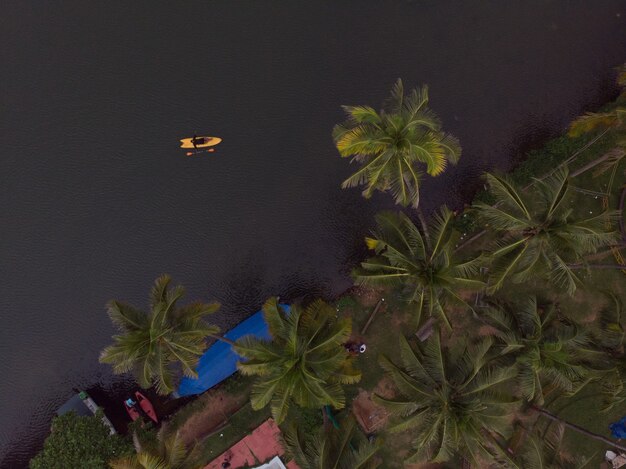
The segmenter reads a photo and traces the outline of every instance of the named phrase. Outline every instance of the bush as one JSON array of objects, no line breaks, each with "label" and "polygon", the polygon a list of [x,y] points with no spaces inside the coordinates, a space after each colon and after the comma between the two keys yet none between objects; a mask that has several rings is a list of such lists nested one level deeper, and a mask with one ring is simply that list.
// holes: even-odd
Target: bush
[{"label": "bush", "polygon": [[117,435],[110,435],[110,429],[100,419],[101,413],[94,416],[78,416],[75,412],[70,412],[61,416],[53,418],[51,433],[45,441],[43,450],[30,461],[29,469],[106,469],[110,460],[133,453],[133,448],[130,442]]}]

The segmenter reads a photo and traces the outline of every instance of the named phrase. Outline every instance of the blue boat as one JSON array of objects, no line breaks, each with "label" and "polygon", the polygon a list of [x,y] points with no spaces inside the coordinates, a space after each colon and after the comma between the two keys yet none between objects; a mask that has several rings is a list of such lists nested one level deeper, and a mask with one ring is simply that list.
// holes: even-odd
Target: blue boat
[{"label": "blue boat", "polygon": [[[177,390],[173,393],[174,397],[180,397],[201,394],[232,375],[237,371],[237,364],[242,358],[232,350],[231,344],[218,341],[207,349],[200,359],[196,370],[199,376],[195,379],[184,377]],[[264,318],[262,309],[251,316],[226,333],[224,337],[233,341],[247,335],[266,340],[271,340],[269,328]],[[280,304],[285,311],[289,312],[291,308],[287,305]]]}]

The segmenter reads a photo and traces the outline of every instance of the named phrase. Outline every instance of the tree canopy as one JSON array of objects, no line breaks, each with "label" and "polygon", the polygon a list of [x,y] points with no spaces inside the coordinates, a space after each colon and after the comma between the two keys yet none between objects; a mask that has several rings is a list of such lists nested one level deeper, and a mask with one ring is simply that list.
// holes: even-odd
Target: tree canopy
[{"label": "tree canopy", "polygon": [[615,211],[606,211],[590,216],[582,216],[569,206],[567,196],[569,188],[568,172],[566,168],[558,168],[548,177],[543,180],[536,180],[532,193],[524,191],[508,177],[489,174],[485,176],[497,201],[493,206],[480,202],[475,204],[480,220],[501,235],[496,247],[491,251],[490,282],[488,289],[490,294],[501,288],[508,277],[515,283],[525,282],[534,277],[545,278],[571,295],[582,281],[574,270],[572,263],[585,264],[584,256],[614,243],[617,238],[615,232],[609,232],[605,225],[606,221],[618,218],[619,214]]},{"label": "tree canopy", "polygon": [[374,394],[374,400],[388,409],[391,414],[401,418],[399,422],[389,429],[393,432],[410,430],[414,440],[415,453],[407,459],[408,464],[427,460],[437,462],[448,461],[454,454],[461,454],[479,467],[478,461],[483,457],[492,458],[497,455],[499,447],[494,441],[493,435],[509,435],[511,427],[509,418],[516,406],[516,402],[499,388],[516,376],[516,370],[512,367],[500,367],[494,364],[490,352],[492,341],[487,339],[458,352],[452,352],[442,346],[439,333],[435,333],[421,348],[413,349],[403,335],[398,336],[402,364],[398,366],[384,356],[380,357],[380,364],[393,380],[401,394],[395,398],[389,399]]},{"label": "tree canopy", "polygon": [[565,429],[561,422],[551,426],[546,430],[540,432],[537,430],[528,435],[525,442],[516,459],[520,464],[520,469],[577,469],[590,468],[595,466],[590,465],[592,458],[587,455],[572,455],[564,443]]},{"label": "tree canopy", "polygon": [[109,427],[102,422],[98,413],[94,416],[80,416],[72,412],[53,418],[51,432],[45,441],[43,450],[30,461],[29,469],[109,469],[108,461],[132,453],[133,448],[130,442],[117,435],[111,435]]},{"label": "tree canopy", "polygon": [[238,340],[234,350],[245,359],[237,364],[242,374],[259,376],[252,389],[251,400],[252,408],[258,410],[270,403],[273,417],[279,424],[284,420],[291,401],[302,407],[321,407],[325,405],[341,408],[345,406],[345,396],[341,385],[360,381],[361,373],[352,368],[352,359],[343,345],[351,335],[351,319],[336,318],[336,309],[319,299],[306,306],[293,305],[289,314],[279,305],[276,298],[271,298],[264,304],[263,311],[272,337],[271,341],[246,336]]},{"label": "tree canopy", "polygon": [[343,188],[365,185],[364,197],[369,198],[375,190],[391,192],[397,204],[416,207],[419,205],[419,190],[423,165],[429,175],[436,176],[442,173],[449,163],[456,164],[460,158],[461,150],[458,139],[442,131],[440,121],[428,106],[429,101],[428,86],[423,86],[405,95],[402,81],[398,79],[391,92],[391,97],[379,113],[369,106],[342,106],[348,115],[348,121],[334,127],[333,136],[337,149],[342,157],[352,157],[361,167],[342,184]]},{"label": "tree canopy", "polygon": [[108,305],[108,313],[113,323],[122,333],[113,337],[114,344],[105,348],[100,355],[100,362],[111,364],[115,373],[133,372],[140,386],[147,388],[154,384],[159,394],[168,394],[174,391],[177,373],[176,365],[180,365],[185,376],[198,377],[195,368],[206,347],[206,339],[213,336],[219,332],[219,327],[205,323],[204,318],[218,310],[220,305],[216,303],[204,304],[199,301],[177,309],[177,302],[184,294],[184,290],[180,285],[169,290],[170,276],[164,275],[156,280],[150,296],[150,312],[146,313],[124,303],[113,300]]},{"label": "tree canopy", "polygon": [[462,261],[453,253],[458,235],[453,228],[453,213],[444,206],[439,212],[433,215],[428,235],[422,233],[405,214],[385,212],[376,216],[377,226],[372,236],[366,239],[368,247],[374,250],[376,255],[361,263],[361,267],[352,272],[358,285],[383,285],[398,286],[403,289],[407,301],[415,306],[418,323],[425,306],[430,316],[434,315],[442,319],[450,329],[451,325],[444,309],[450,303],[459,303],[471,309],[458,293],[463,290],[476,290],[484,287],[484,283],[476,278],[482,261],[478,258]]},{"label": "tree canopy", "polygon": [[517,379],[521,394],[525,399],[543,401],[544,387],[547,385],[571,393],[585,383],[585,379],[592,374],[592,363],[596,355],[605,356],[599,350],[593,348],[591,335],[576,323],[558,314],[556,305],[552,303],[538,304],[536,297],[528,296],[511,305],[493,304],[483,309],[481,315],[487,323],[494,328],[490,332],[502,342],[501,354],[513,356],[518,370]]}]

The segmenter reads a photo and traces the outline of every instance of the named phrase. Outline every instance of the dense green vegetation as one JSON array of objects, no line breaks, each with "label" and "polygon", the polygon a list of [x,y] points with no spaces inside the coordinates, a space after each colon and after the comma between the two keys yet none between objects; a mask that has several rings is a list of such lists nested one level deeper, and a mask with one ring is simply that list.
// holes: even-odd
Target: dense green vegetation
[{"label": "dense green vegetation", "polygon": [[403,336],[398,337],[402,366],[397,366],[382,354],[381,365],[392,378],[399,391],[399,397],[391,400],[376,395],[376,401],[382,404],[394,415],[400,417],[400,421],[391,428],[392,433],[409,429],[414,438],[415,452],[406,462],[432,461],[437,462],[446,461],[459,453],[478,465],[485,457],[493,458],[499,455],[493,453],[502,448],[494,441],[494,436],[510,436],[511,428],[508,418],[516,405],[515,399],[505,393],[499,392],[503,384],[508,382],[516,375],[515,367],[497,367],[490,355],[492,340],[484,339],[457,352],[442,346],[439,334],[434,334],[423,347],[414,350]]},{"label": "dense green vegetation", "polygon": [[552,303],[539,304],[534,296],[527,296],[512,305],[489,305],[481,310],[481,316],[487,324],[494,328],[487,333],[497,338],[501,356],[512,357],[517,366],[517,383],[520,395],[528,401],[543,402],[544,392],[558,391],[571,393],[579,386],[586,384],[586,380],[594,375],[594,370],[601,371],[603,363],[609,362],[608,357],[603,360],[603,353],[595,346],[591,336],[582,326],[569,319]]},{"label": "dense green vegetation", "polygon": [[46,439],[43,450],[34,458],[30,462],[30,469],[105,469],[109,467],[108,462],[112,459],[120,457],[132,452],[132,445],[119,435],[110,435],[110,430],[98,416],[78,416],[73,411],[53,419],[50,437]]},{"label": "dense green vegetation", "polygon": [[[626,292],[626,269],[621,265],[624,239],[618,224],[626,151],[625,92],[613,103],[572,123],[569,136],[561,136],[535,151],[509,175],[486,174],[488,186],[464,213],[457,214],[443,207],[426,222],[415,223],[411,213],[379,213],[376,228],[365,240],[372,253],[353,273],[357,288],[331,305],[320,300],[292,307],[288,314],[271,298],[263,307],[272,340],[242,338],[232,345],[245,360],[238,365],[243,376],[224,385],[228,392],[249,395],[251,402],[231,415],[223,433],[206,436],[193,452],[193,465],[209,462],[270,414],[281,424],[288,453],[304,468],[347,467],[401,467],[406,463],[433,461],[455,469],[465,462],[475,467],[568,468],[596,462],[608,447],[626,452],[626,447],[608,437],[607,424],[623,416],[619,405],[626,401],[626,325],[622,307]],[[399,80],[385,109],[378,112],[368,106],[345,106],[349,121],[334,128],[333,136],[341,157],[351,157],[362,167],[342,184],[344,188],[365,184],[364,198],[376,191],[390,192],[400,206],[418,208],[421,167],[434,177],[461,156],[457,140],[441,131],[441,124],[429,108],[426,87],[405,93]],[[161,277],[154,287],[149,315],[116,301],[109,304],[109,316],[122,332],[100,358],[117,372],[134,371],[141,386],[155,385],[160,393],[171,391],[180,373],[190,376],[208,337],[215,337],[218,329],[202,321],[219,306],[198,304],[176,309],[182,288],[168,289],[169,277]],[[159,443],[137,445],[137,454],[118,461],[116,467],[183,467],[188,454],[178,437],[178,427],[196,408],[191,403],[159,435]],[[376,415],[386,412],[373,443],[362,434],[347,411],[340,412],[338,429],[324,424],[314,411],[328,405],[340,410],[364,394],[378,405]],[[345,342],[366,339],[367,353],[354,357],[347,352]],[[425,313],[435,320],[433,330],[416,337]],[[370,316],[373,304],[368,295],[380,296],[383,312]],[[626,69],[619,70],[618,84],[626,87]],[[44,453],[32,461],[32,467],[57,467],[39,465]],[[357,335],[352,324],[364,326]]]},{"label": "dense green vegetation", "polygon": [[498,234],[500,238],[489,254],[491,258],[488,293],[493,293],[502,287],[506,278],[515,283],[525,282],[531,278],[544,277],[560,290],[573,295],[581,281],[574,269],[584,263],[586,255],[595,253],[598,249],[616,244],[618,238],[617,233],[606,228],[606,224],[616,221],[619,215],[617,211],[602,211],[591,216],[581,216],[565,203],[569,182],[567,168],[556,168],[546,179],[534,181],[533,192],[525,193],[507,177],[489,174],[485,176],[496,201],[492,206],[480,201],[474,207],[478,212],[480,221]]}]

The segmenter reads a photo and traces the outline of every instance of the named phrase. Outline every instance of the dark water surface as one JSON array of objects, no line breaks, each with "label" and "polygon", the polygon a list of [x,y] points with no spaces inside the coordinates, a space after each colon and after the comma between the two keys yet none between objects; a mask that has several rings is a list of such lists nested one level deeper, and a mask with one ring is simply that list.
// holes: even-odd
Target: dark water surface
[{"label": "dark water surface", "polygon": [[[626,60],[626,1],[535,1],[479,2],[354,0],[314,2],[297,1],[95,2],[4,1],[0,14],[0,377],[0,458],[3,467],[22,467],[42,442],[54,409],[72,394],[72,387],[112,386],[109,369],[98,365],[97,356],[113,332],[103,306],[112,297],[144,305],[152,280],[165,271],[188,287],[188,299],[217,299],[225,304],[214,320],[224,327],[235,324],[275,293],[292,298],[310,290],[328,296],[349,286],[348,270],[362,252],[361,241],[376,209],[389,204],[383,197],[364,203],[357,190],[341,191],[338,184],[351,170],[336,154],[329,134],[334,124],[343,119],[340,104],[379,105],[398,76],[409,86],[430,83],[432,106],[465,147],[461,165],[425,185],[421,197],[427,209],[444,202],[457,205],[477,186],[479,174],[489,168],[508,168],[516,158],[520,143],[560,132],[573,116],[612,97],[613,67]],[[220,136],[225,140],[214,155],[188,160],[177,147],[177,140],[196,131]]]}]

